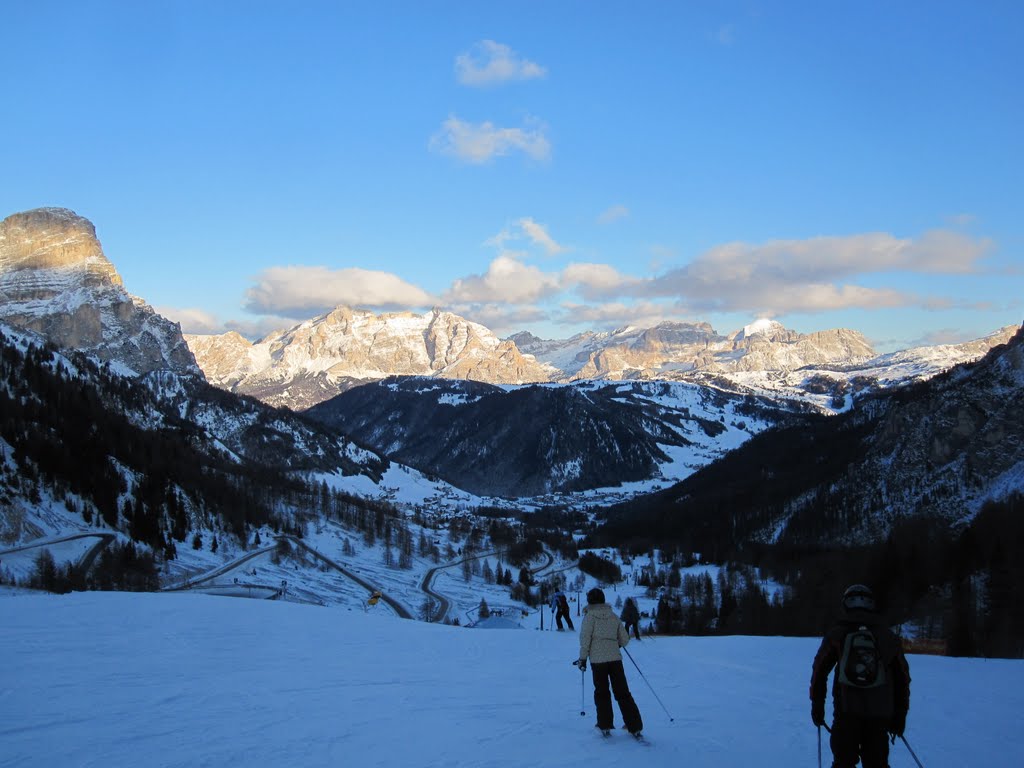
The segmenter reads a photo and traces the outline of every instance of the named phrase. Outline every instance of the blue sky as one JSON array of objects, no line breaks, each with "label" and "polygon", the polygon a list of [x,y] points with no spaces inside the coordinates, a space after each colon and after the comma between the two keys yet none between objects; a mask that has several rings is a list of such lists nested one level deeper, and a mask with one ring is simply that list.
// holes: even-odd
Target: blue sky
[{"label": "blue sky", "polygon": [[759,317],[772,317],[801,332],[846,326],[864,332],[880,351],[976,337],[1024,319],[1024,4],[1016,2],[302,2],[42,2],[6,2],[0,60],[1,216],[41,206],[65,206],[90,219],[128,290],[193,332],[240,331],[251,337],[307,319],[340,304],[390,311],[443,306],[505,334],[525,329],[545,338],[665,320],[706,321],[725,334]]}]

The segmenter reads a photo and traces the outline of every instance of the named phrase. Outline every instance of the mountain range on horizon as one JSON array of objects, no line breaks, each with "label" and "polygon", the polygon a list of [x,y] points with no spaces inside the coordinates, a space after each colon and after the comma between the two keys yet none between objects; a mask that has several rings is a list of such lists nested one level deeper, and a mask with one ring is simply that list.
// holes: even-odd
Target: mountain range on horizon
[{"label": "mountain range on horizon", "polygon": [[627,381],[681,381],[715,386],[736,392],[775,395],[811,401],[826,409],[839,410],[850,405],[846,395],[902,382],[925,379],[960,363],[975,360],[1016,333],[1016,325],[1000,329],[985,337],[962,344],[931,346],[878,355],[860,332],[839,328],[802,335],[775,321],[760,320],[724,336],[705,323],[665,322],[650,328],[629,327],[610,332],[587,332],[562,340],[542,340],[524,331],[502,340],[486,327],[437,308],[422,314],[407,312],[378,314],[342,306],[284,331],[275,332],[254,343],[233,332],[217,335],[184,335],[199,365],[213,385],[296,410],[305,410],[352,387],[398,375],[463,380],[510,386],[546,383],[564,384],[584,380]]},{"label": "mountain range on horizon", "polygon": [[932,376],[957,364],[975,360],[1014,334],[1016,326],[999,329],[985,337],[965,344],[924,347],[879,356],[860,332],[837,328],[803,335],[765,318],[723,336],[707,323],[665,322],[649,328],[628,327],[609,332],[586,332],[562,340],[544,340],[524,331],[502,339],[482,325],[437,307],[425,313],[402,312],[381,314],[343,306],[253,342],[234,332],[215,335],[182,334],[179,325],[160,316],[142,299],[127,292],[113,264],[104,255],[92,223],[65,208],[41,208],[12,215],[0,222],[0,319],[15,327],[37,333],[57,346],[78,349],[137,374],[163,369],[204,377],[217,387],[263,400],[269,404],[303,410],[331,398],[353,386],[394,376],[421,376],[509,385],[571,382],[585,379],[687,381],[749,392],[810,400],[835,411],[849,405],[851,393]]}]

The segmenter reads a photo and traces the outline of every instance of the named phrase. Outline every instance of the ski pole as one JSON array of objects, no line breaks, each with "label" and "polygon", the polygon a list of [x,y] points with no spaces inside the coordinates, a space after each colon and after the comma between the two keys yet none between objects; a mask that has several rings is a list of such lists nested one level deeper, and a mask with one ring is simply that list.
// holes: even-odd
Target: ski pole
[{"label": "ski pole", "polygon": [[585,676],[584,671],[581,667],[580,671],[581,673],[581,708],[580,715],[585,716],[584,700],[585,680]]},{"label": "ski pole", "polygon": [[818,768],[821,768],[822,764],[821,749],[821,729],[819,725],[817,728],[817,748]]},{"label": "ski pole", "polygon": [[918,758],[914,751],[911,747],[906,738],[901,733],[900,737],[910,753],[919,768],[924,768],[921,762]]},{"label": "ski pole", "polygon": [[674,722],[674,718],[673,718],[648,680],[631,655],[627,648],[622,647],[623,652],[624,650],[636,668],[641,677],[645,682],[658,702],[669,718],[670,722]]}]

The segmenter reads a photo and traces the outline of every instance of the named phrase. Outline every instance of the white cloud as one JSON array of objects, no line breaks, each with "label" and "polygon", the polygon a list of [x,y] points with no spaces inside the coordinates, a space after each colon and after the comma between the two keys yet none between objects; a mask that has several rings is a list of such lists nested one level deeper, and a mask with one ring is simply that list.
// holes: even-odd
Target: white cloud
[{"label": "white cloud", "polygon": [[562,325],[587,325],[597,328],[610,328],[628,326],[652,326],[671,318],[674,313],[671,309],[654,302],[634,302],[583,303],[564,302],[561,306],[561,312],[553,321]]},{"label": "white cloud", "polygon": [[617,204],[610,207],[601,213],[598,217],[598,222],[602,224],[608,224],[629,216],[630,212],[626,206]]},{"label": "white cloud", "polygon": [[507,45],[488,40],[483,40],[473,45],[470,50],[457,56],[455,62],[455,70],[458,81],[466,86],[479,87],[490,86],[512,81],[517,81],[541,78],[546,75],[546,69],[538,64],[522,58]]},{"label": "white cloud", "polygon": [[960,328],[944,328],[934,330],[925,334],[920,338],[910,343],[915,346],[930,346],[959,344],[979,338],[984,334],[971,330],[967,330]]},{"label": "white cloud", "polygon": [[494,259],[489,266],[487,273],[482,275],[473,275],[454,281],[446,300],[452,302],[484,303],[491,302],[529,303],[554,293],[558,290],[558,278],[535,267],[524,264],[507,253],[503,253]]},{"label": "white cloud", "polygon": [[453,115],[444,122],[441,129],[431,139],[429,144],[431,151],[451,156],[473,164],[484,164],[498,157],[519,151],[536,160],[545,160],[550,157],[551,147],[542,125],[524,128],[504,128],[489,122],[475,124],[464,121]]},{"label": "white cloud", "polygon": [[178,323],[181,327],[183,333],[190,334],[216,334],[224,332],[224,327],[214,314],[199,308],[179,308],[167,306],[153,307],[159,315]]},{"label": "white cloud", "polygon": [[625,286],[633,296],[675,296],[694,310],[762,312],[777,316],[792,312],[813,312],[846,308],[875,308],[911,305],[937,301],[889,288],[872,288],[847,283],[857,277],[898,272],[960,274],[976,271],[978,262],[991,246],[990,241],[973,239],[952,231],[929,231],[917,239],[900,239],[885,233],[871,233],[842,237],[821,237],[804,240],[779,240],[757,245],[730,243],[711,249],[687,265],[653,279]]},{"label": "white cloud", "polygon": [[621,296],[634,290],[642,281],[636,278],[624,275],[609,265],[590,263],[576,263],[566,266],[561,275],[561,285],[566,288],[576,288],[585,299],[597,299],[613,296]]},{"label": "white cloud", "polygon": [[430,294],[390,273],[356,268],[333,270],[323,267],[290,266],[270,268],[258,275],[256,284],[246,291],[246,309],[257,314],[273,314],[306,319],[312,314],[327,311],[341,305],[382,309],[421,307],[436,303]]},{"label": "white cloud", "polygon": [[896,238],[888,233],[870,233],[848,236],[819,237],[802,240],[777,240],[758,245],[731,243],[711,249],[693,264],[695,273],[729,273],[733,276],[752,275],[800,280],[829,279],[856,274],[879,273],[898,271],[960,273],[973,271],[977,262],[992,244],[988,241],[972,239],[962,234],[945,230],[927,232],[917,240]]},{"label": "white cloud", "polygon": [[484,245],[493,246],[510,255],[520,255],[506,251],[506,243],[526,239],[544,249],[548,255],[554,256],[565,252],[570,249],[555,241],[551,236],[545,226],[527,216],[518,220],[510,227],[505,227],[501,232],[485,241]]},{"label": "white cloud", "polygon": [[550,255],[557,255],[566,251],[565,247],[557,243],[549,234],[544,225],[538,223],[531,218],[527,217],[519,220],[518,224],[533,243],[541,246]]},{"label": "white cloud", "polygon": [[512,305],[504,303],[473,303],[469,304],[448,304],[450,311],[483,325],[499,336],[505,336],[545,322],[549,319],[550,310],[533,305]]}]

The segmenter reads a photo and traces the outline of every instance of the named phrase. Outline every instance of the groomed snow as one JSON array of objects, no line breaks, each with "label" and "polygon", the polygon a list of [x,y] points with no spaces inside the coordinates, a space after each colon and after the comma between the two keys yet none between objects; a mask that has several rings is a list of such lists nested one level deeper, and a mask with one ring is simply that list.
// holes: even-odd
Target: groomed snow
[{"label": "groomed snow", "polygon": [[[807,686],[815,638],[658,638],[630,644],[629,651],[674,719],[673,723],[627,658],[627,673],[652,746],[640,746],[619,730],[609,742],[596,735],[588,678],[581,717],[581,675],[569,663],[577,654],[576,633],[482,630],[432,625],[354,610],[191,594],[80,593],[59,597],[8,591],[0,594],[0,658],[5,660],[0,692],[0,765],[57,768],[159,768],[321,766],[446,766],[556,768],[615,764],[723,768],[749,766],[776,768],[816,765],[817,731],[810,725]],[[927,768],[1020,766],[1024,740],[1018,721],[1024,705],[1024,662],[911,656],[913,691],[907,738]],[[900,741],[892,749],[891,768],[915,765]]]}]

